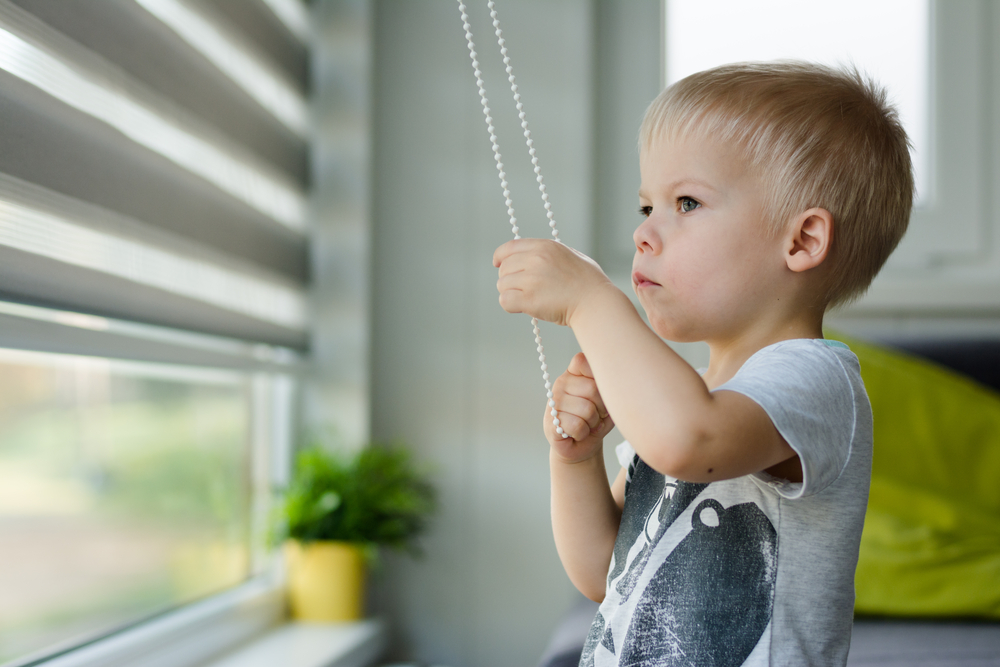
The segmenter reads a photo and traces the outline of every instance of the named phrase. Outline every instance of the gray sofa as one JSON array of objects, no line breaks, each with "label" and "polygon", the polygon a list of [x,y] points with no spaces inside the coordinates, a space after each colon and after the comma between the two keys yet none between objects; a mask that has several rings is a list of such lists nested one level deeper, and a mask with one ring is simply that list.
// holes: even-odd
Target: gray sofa
[{"label": "gray sofa", "polygon": [[[907,620],[883,618],[856,618],[854,627],[848,667],[1000,667],[1000,623],[971,620]],[[597,603],[582,598],[563,618],[553,635],[540,663],[541,667],[577,667],[586,635],[597,610]]]}]

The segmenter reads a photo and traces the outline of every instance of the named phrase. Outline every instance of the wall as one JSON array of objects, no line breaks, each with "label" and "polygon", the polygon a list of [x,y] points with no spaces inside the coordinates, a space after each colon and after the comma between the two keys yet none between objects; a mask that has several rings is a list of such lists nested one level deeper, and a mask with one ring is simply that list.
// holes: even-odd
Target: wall
[{"label": "wall", "polygon": [[[372,243],[371,433],[378,439],[402,438],[435,468],[443,505],[424,560],[388,559],[382,572],[377,604],[396,629],[396,654],[453,666],[535,664],[557,617],[577,598],[554,554],[548,516],[547,448],[540,432],[543,395],[527,318],[506,315],[497,307],[492,252],[510,234],[457,9],[453,0],[373,0]],[[597,257],[612,277],[626,286],[638,181],[634,142],[642,110],[660,88],[660,2],[653,0],[614,3],[595,0],[502,1],[499,10],[563,240]],[[932,202],[915,215],[910,234],[867,298],[828,320],[836,327],[871,337],[1000,337],[1000,258],[996,210],[998,159],[996,116],[1000,51],[995,45],[1000,13],[988,0],[951,0],[934,4],[935,135],[938,164]],[[470,11],[523,235],[545,235],[544,218],[485,9],[478,2]],[[549,326],[543,332],[552,368],[561,369],[577,349],[570,334]],[[680,348],[695,365],[704,364],[703,347]]]},{"label": "wall", "polygon": [[310,147],[311,215],[310,363],[301,398],[302,424],[307,431],[324,432],[332,428],[345,445],[358,448],[370,439],[370,406],[369,363],[371,346],[369,317],[371,256],[371,149],[372,49],[371,5],[368,0],[332,0],[313,4],[311,18],[314,41],[310,64],[313,135]]},{"label": "wall", "polygon": [[[394,624],[397,655],[453,666],[536,664],[555,622],[577,596],[558,562],[549,527],[547,449],[540,427],[544,395],[528,318],[506,314],[497,305],[492,250],[511,237],[456,1],[412,2],[383,0],[374,4],[372,33],[374,41],[372,340],[372,435],[377,439],[401,438],[432,466],[441,492],[441,509],[423,559],[388,558],[380,575],[378,607]],[[636,2],[623,12],[637,19],[608,28],[596,3],[573,0],[502,2],[497,6],[563,240],[587,253],[593,250],[595,211],[609,189],[596,182],[595,144],[612,142],[618,156],[633,154],[639,114],[658,89],[658,2]],[[523,235],[545,236],[547,227],[484,3],[475,3],[470,15]],[[597,95],[596,72],[626,43],[633,49],[646,43],[651,65],[622,73],[625,95],[616,106]],[[545,325],[543,337],[552,368],[562,369],[577,349],[569,331]],[[623,215],[634,216],[638,169],[633,162],[634,180],[622,179],[631,193]]]}]

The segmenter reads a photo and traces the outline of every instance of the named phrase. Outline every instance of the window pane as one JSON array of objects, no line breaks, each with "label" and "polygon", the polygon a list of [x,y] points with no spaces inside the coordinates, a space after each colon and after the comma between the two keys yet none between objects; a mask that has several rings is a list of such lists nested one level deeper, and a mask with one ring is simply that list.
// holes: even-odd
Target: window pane
[{"label": "window pane", "polygon": [[107,632],[121,625],[236,584],[250,575],[251,498],[249,418],[250,390],[247,378],[237,373],[0,349],[0,662]]},{"label": "window pane", "polygon": [[667,0],[666,60],[668,85],[692,73],[730,62],[754,60],[799,59],[835,65],[852,63],[887,87],[914,146],[913,154],[918,200],[927,192],[929,161],[929,84],[930,44],[928,0],[840,0],[836,2],[805,2],[795,0]]}]

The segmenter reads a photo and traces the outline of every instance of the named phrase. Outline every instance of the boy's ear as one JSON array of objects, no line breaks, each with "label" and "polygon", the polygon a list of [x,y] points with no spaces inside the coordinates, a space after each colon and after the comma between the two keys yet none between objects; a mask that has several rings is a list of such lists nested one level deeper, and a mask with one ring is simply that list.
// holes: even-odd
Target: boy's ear
[{"label": "boy's ear", "polygon": [[832,246],[834,222],[832,214],[827,210],[820,208],[811,208],[797,216],[789,230],[785,246],[785,258],[788,268],[795,272],[802,272],[819,266],[826,258]]}]

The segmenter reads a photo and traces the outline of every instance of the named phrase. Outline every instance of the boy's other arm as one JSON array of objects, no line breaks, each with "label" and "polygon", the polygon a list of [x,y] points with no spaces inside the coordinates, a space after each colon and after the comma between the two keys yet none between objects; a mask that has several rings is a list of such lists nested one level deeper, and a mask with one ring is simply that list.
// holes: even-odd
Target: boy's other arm
[{"label": "boy's other arm", "polygon": [[584,355],[578,353],[570,363],[569,369],[554,382],[553,393],[556,403],[564,408],[560,414],[562,425],[571,438],[565,439],[555,433],[548,407],[543,418],[543,428],[550,445],[551,507],[554,539],[563,566],[574,585],[590,599],[600,602],[605,596],[605,584],[619,525],[624,497],[624,471],[614,485],[609,487],[603,454],[603,440],[614,425],[603,403]]},{"label": "boy's other arm", "polygon": [[[616,501],[613,487],[609,487],[602,453],[581,462],[570,464],[557,460],[557,454],[551,453],[550,458],[552,489],[552,514],[553,532],[558,553],[564,568],[574,586],[595,603],[603,601],[606,590],[606,581],[621,517],[621,508]],[[614,485],[624,487],[624,470],[619,473],[621,481],[617,480]]]}]

